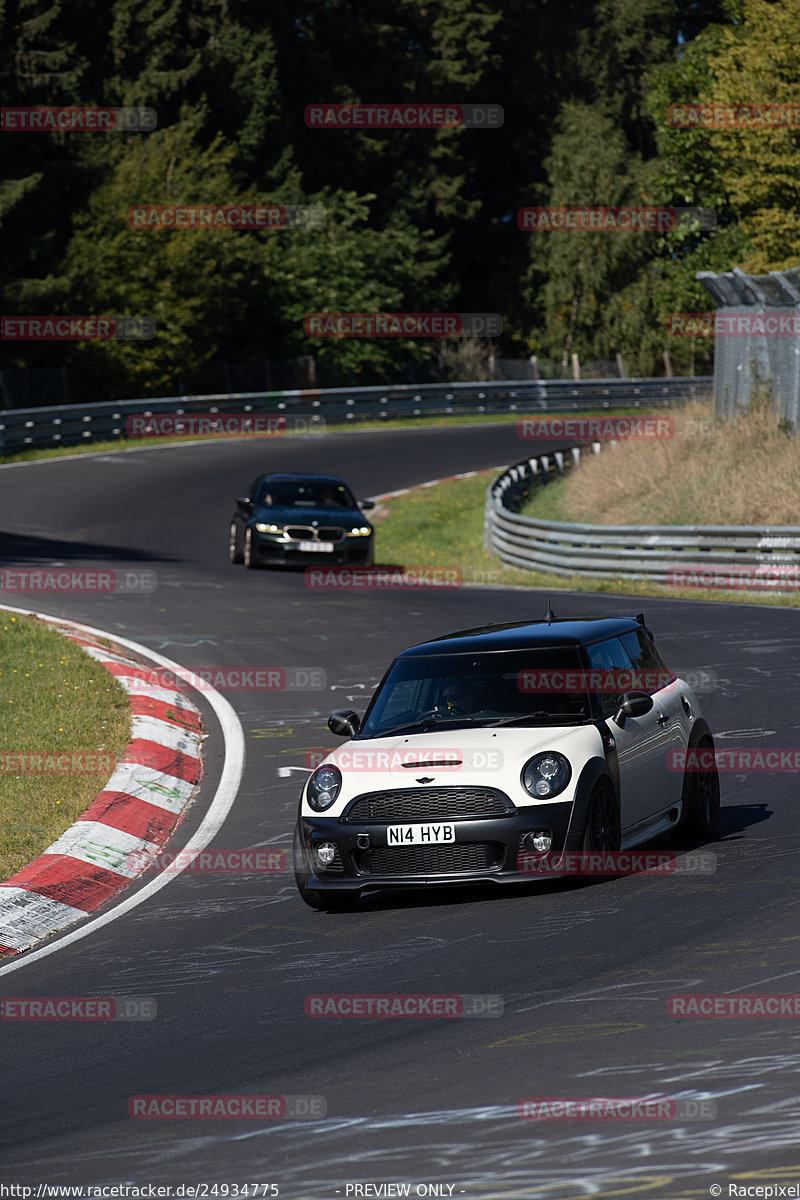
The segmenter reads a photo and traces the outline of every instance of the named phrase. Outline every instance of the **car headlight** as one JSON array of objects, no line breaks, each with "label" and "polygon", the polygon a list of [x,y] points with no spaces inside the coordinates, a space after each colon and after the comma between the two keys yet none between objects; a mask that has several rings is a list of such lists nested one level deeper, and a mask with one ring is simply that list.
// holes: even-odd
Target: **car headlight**
[{"label": "car headlight", "polygon": [[528,793],[537,798],[547,798],[557,795],[565,789],[571,779],[571,767],[566,757],[556,752],[547,752],[536,755],[527,762],[522,771],[521,778],[523,786]]},{"label": "car headlight", "polygon": [[256,531],[263,533],[277,533],[282,532],[282,527],[278,525],[259,522],[255,524]]},{"label": "car headlight", "polygon": [[366,526],[354,527],[349,531],[349,536],[368,536],[372,531],[370,527]]},{"label": "car headlight", "polygon": [[319,812],[324,811],[334,804],[340,792],[342,781],[342,776],[339,768],[331,764],[325,764],[318,768],[312,775],[309,781],[307,794],[308,802],[312,809]]}]

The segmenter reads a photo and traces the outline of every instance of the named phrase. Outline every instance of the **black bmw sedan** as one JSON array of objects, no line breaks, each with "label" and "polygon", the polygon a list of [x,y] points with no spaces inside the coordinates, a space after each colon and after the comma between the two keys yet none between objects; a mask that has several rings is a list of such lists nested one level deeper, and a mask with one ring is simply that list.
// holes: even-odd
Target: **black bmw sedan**
[{"label": "black bmw sedan", "polygon": [[250,569],[262,564],[306,565],[312,563],[373,565],[374,557],[374,530],[362,511],[372,509],[375,503],[368,500],[356,500],[347,485],[338,477],[318,474],[273,473],[259,476],[252,483],[247,494],[237,498],[230,524],[229,556],[232,563],[243,563]]}]

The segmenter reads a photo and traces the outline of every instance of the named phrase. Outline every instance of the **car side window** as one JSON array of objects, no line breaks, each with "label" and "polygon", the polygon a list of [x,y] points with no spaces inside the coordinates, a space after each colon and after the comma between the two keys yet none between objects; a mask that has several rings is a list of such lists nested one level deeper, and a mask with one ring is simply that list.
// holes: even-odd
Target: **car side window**
[{"label": "car side window", "polygon": [[665,686],[674,674],[667,666],[653,643],[642,628],[622,635],[620,639],[630,656],[636,671],[641,672],[640,690],[654,692]]},{"label": "car side window", "polygon": [[602,687],[597,691],[602,716],[606,718],[613,715],[617,708],[619,696],[623,689],[614,689],[611,673],[620,671],[630,673],[632,666],[631,658],[619,637],[615,637],[585,647],[593,670],[609,676],[608,682],[604,682]]}]

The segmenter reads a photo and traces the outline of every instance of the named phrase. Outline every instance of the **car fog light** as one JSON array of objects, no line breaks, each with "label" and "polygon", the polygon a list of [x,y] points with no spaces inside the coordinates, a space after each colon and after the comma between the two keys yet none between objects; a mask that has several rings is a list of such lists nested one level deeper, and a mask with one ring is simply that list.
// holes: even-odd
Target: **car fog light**
[{"label": "car fog light", "polygon": [[336,846],[332,843],[325,842],[315,847],[315,852],[319,863],[323,866],[328,866],[332,864],[336,856]]},{"label": "car fog light", "polygon": [[545,853],[550,850],[552,843],[552,838],[549,833],[541,832],[531,835],[530,839],[535,850],[541,853]]}]

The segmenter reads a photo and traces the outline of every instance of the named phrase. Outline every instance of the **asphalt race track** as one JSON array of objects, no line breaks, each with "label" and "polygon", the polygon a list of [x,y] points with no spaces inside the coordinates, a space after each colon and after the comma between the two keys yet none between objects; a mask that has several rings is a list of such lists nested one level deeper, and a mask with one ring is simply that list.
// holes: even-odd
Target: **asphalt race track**
[{"label": "asphalt race track", "polygon": [[[709,1196],[711,1185],[799,1183],[800,1031],[797,1018],[675,1020],[665,1010],[670,993],[795,993],[799,971],[798,776],[786,773],[723,775],[721,837],[688,853],[716,854],[716,872],[606,879],[583,886],[554,882],[501,890],[389,894],[364,900],[355,913],[317,914],[302,904],[290,875],[183,873],[134,910],[52,954],[0,968],[2,996],[155,996],[158,1018],[147,1022],[3,1022],[0,1026],[0,1182],[79,1184],[276,1184],[282,1197],[380,1196],[353,1186],[396,1182],[445,1185],[438,1194],[483,1197],[645,1197],[660,1200]],[[153,593],[90,597],[2,594],[4,602],[82,621],[138,642],[189,667],[321,667],[327,674],[327,690],[226,692],[246,731],[247,759],[242,788],[215,848],[289,847],[306,749],[335,744],[324,723],[330,710],[348,704],[360,710],[393,654],[407,645],[456,628],[544,615],[542,593],[474,588],[336,593],[307,589],[302,572],[248,571],[227,562],[227,529],[233,498],[263,469],[327,470],[342,475],[361,497],[523,457],[512,425],[202,443],[0,469],[1,564],[154,569],[159,585]],[[675,668],[714,671],[717,688],[700,698],[721,746],[796,747],[800,717],[798,613],[774,608],[562,594],[552,597],[558,616],[645,612],[663,654]],[[303,1010],[308,993],[477,993],[503,996],[504,1016],[490,1019],[312,1019]],[[186,1095],[251,1093],[325,1098],[325,1118],[291,1120],[135,1120],[126,1115],[128,1097],[164,1093]],[[522,1098],[595,1096],[712,1100],[716,1117],[651,1121],[521,1121],[516,1107]],[[181,846],[202,817],[223,754],[219,729],[211,722],[203,793],[174,839]]]}]

